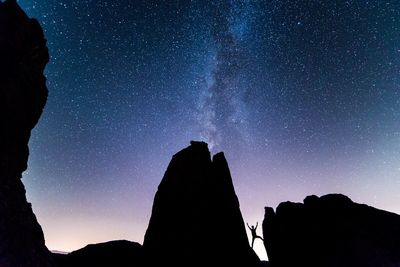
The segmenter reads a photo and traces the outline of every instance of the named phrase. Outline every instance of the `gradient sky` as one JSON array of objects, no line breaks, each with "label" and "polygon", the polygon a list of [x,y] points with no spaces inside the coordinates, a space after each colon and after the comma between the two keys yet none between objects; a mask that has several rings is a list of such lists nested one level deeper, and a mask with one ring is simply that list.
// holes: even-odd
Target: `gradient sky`
[{"label": "gradient sky", "polygon": [[[205,140],[213,152],[224,151],[229,163],[244,219],[251,224],[261,223],[265,206],[276,207],[282,200],[301,201],[309,194],[344,193],[356,201],[400,214],[400,2],[377,0],[322,1],[284,0],[280,1],[232,0],[211,1],[193,0],[155,1],[147,0],[93,1],[19,0],[20,5],[32,16],[39,20],[45,31],[52,60],[46,70],[49,98],[44,113],[31,138],[29,168],[23,175],[28,197],[44,230],[47,246],[51,249],[70,251],[91,243],[117,239],[126,239],[142,242],[150,215],[154,194],[172,155],[188,145],[190,140]],[[261,257],[266,258],[260,242],[256,249]]]}]

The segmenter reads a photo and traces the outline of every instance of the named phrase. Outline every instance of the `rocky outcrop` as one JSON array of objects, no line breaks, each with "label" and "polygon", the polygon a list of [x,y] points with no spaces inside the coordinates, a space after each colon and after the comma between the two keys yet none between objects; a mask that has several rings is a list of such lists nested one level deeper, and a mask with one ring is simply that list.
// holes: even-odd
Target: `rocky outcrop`
[{"label": "rocky outcrop", "polygon": [[301,203],[284,202],[277,207],[276,212],[271,208],[266,208],[263,229],[265,244],[270,262],[272,267],[306,266],[317,267],[389,267],[400,266],[400,216],[396,214],[353,202],[345,195],[332,194],[320,197],[314,196],[309,196]]},{"label": "rocky outcrop", "polygon": [[143,246],[146,254],[152,266],[160,265],[165,266],[257,266],[261,263],[250,247],[247,238],[244,222],[240,211],[238,198],[235,193],[228,165],[223,153],[216,154],[212,160],[206,143],[200,142],[192,142],[190,146],[174,155],[160,184],[155,196],[151,218],[145,236]]},{"label": "rocky outcrop", "polygon": [[27,167],[27,162],[29,153],[28,146],[31,131],[38,121],[47,98],[47,90],[43,73],[45,67],[49,59],[46,43],[41,27],[36,20],[28,18],[15,1],[9,0],[4,3],[0,2],[0,137],[0,267],[32,267],[36,266],[45,267],[50,265],[50,254],[45,246],[43,232],[34,215],[30,204],[26,200],[24,186],[21,181],[22,173]]},{"label": "rocky outcrop", "polygon": [[58,254],[54,254],[56,267],[86,267],[90,266],[103,267],[136,267],[143,266],[143,256],[142,247],[139,243],[122,240],[114,241],[96,244],[91,244],[81,249],[72,252],[66,255]]}]

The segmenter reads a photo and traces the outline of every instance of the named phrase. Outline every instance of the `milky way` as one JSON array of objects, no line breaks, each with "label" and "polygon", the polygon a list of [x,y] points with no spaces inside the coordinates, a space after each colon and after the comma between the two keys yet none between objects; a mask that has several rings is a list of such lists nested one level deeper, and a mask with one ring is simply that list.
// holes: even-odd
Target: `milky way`
[{"label": "milky way", "polygon": [[[191,139],[208,141],[213,152],[224,151],[229,163],[245,221],[251,224],[262,220],[265,205],[275,207],[281,200],[301,201],[308,194],[344,193],[356,201],[400,213],[400,4],[395,0],[307,1],[294,0],[254,1],[147,1],[53,1],[18,1],[29,15],[36,17],[44,28],[52,60],[46,69],[49,92],[49,99],[42,117],[31,138],[29,168],[23,178],[29,199],[44,230],[48,247],[61,250],[72,250],[90,243],[114,239],[128,239],[142,242],[151,210],[154,193],[173,154],[188,145]],[[265,251],[257,246],[256,251],[265,259]]]},{"label": "milky way", "polygon": [[246,121],[244,99],[247,88],[239,81],[243,78],[242,71],[247,67],[245,46],[241,42],[246,30],[250,6],[249,1],[223,2],[213,5],[210,36],[212,40],[212,47],[215,52],[212,55],[211,74],[206,81],[206,86],[203,97],[200,103],[199,117],[203,127],[200,137],[208,143],[211,149],[219,150],[228,144],[236,144],[245,138],[242,132],[244,128],[242,124]]}]

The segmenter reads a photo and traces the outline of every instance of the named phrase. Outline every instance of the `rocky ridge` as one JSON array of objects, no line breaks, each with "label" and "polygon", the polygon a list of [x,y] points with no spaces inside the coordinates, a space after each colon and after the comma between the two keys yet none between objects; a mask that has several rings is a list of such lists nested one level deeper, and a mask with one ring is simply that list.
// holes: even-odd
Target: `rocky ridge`
[{"label": "rocky ridge", "polygon": [[282,202],[275,210],[269,207],[265,207],[265,215],[263,226],[264,241],[270,262],[272,267],[306,266],[314,267],[332,267],[336,266],[349,267],[387,267],[400,266],[400,215],[381,210],[362,204],[355,203],[346,196],[338,194],[330,194],[321,197],[313,196],[306,197],[303,203]]}]

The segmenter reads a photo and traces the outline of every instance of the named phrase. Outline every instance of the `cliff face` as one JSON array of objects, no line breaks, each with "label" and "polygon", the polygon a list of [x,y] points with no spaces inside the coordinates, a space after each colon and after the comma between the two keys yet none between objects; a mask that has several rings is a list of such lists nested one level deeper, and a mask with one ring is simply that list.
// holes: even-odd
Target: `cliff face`
[{"label": "cliff face", "polygon": [[263,225],[264,243],[267,250],[271,265],[275,267],[303,266],[320,267],[335,267],[339,266],[346,267],[387,267],[400,266],[400,216],[395,214],[352,202],[347,196],[331,194],[319,198],[315,196],[309,196],[301,203],[284,202],[277,207],[276,212],[271,208],[266,208]]},{"label": "cliff face", "polygon": [[240,211],[238,199],[235,193],[229,169],[223,153],[215,155],[212,161],[206,143],[192,141],[191,146],[174,155],[156,193],[151,217],[144,241],[143,246],[146,254],[153,265],[160,264],[167,266],[254,266],[259,265],[259,260],[249,245],[242,216]]},{"label": "cliff face", "polygon": [[0,266],[4,267],[33,266],[49,266],[50,255],[44,243],[43,232],[34,215],[30,204],[26,200],[24,187],[21,181],[22,172],[27,169],[27,162],[29,153],[28,146],[31,131],[38,121],[47,98],[47,91],[43,71],[49,59],[48,51],[41,27],[36,20],[28,18],[15,1],[8,0],[0,5],[0,145]]}]

